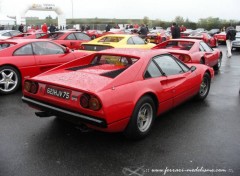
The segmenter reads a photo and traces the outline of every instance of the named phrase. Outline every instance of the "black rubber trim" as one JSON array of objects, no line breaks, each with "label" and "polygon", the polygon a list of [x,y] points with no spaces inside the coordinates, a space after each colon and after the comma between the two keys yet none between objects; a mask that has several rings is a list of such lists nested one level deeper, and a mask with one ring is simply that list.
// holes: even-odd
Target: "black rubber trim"
[{"label": "black rubber trim", "polygon": [[23,96],[22,99],[23,102],[28,104],[32,106],[40,109],[41,111],[46,112],[54,116],[62,116],[72,118],[77,118],[81,120],[83,122],[88,123],[95,126],[103,128],[107,128],[107,124],[105,120],[101,119],[98,119],[95,117],[90,116],[67,110],[51,105],[26,97]]}]

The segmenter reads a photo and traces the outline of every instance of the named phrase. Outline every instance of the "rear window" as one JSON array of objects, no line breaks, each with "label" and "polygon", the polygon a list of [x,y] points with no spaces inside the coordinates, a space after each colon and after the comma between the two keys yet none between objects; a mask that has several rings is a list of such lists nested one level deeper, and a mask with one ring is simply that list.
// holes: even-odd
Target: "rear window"
[{"label": "rear window", "polygon": [[166,46],[166,48],[171,49],[187,50],[190,50],[192,47],[194,43],[195,42],[183,41],[169,41]]},{"label": "rear window", "polygon": [[139,59],[135,58],[127,57],[123,56],[109,55],[99,55],[97,56],[92,60],[91,65],[100,65],[105,64],[121,66],[129,66],[135,63]]},{"label": "rear window", "polygon": [[124,37],[117,37],[113,36],[115,37],[110,36],[112,37],[106,36],[108,37],[104,37],[97,42],[112,42],[116,43],[122,40]]}]

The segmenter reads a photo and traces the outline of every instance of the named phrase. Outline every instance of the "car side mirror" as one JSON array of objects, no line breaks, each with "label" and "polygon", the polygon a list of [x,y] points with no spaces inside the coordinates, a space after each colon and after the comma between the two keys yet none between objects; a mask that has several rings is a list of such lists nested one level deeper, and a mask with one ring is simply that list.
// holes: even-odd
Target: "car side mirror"
[{"label": "car side mirror", "polygon": [[191,66],[190,68],[191,72],[192,72],[196,70],[196,67],[195,66]]},{"label": "car side mirror", "polygon": [[70,53],[70,50],[67,46],[65,49],[65,53]]}]

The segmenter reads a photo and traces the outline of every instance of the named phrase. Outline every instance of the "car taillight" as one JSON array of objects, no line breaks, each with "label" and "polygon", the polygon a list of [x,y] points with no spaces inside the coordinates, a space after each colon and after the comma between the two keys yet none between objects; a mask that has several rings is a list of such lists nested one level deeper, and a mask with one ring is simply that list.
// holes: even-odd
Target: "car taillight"
[{"label": "car taillight", "polygon": [[39,87],[37,82],[33,82],[33,81],[26,80],[24,83],[24,90],[30,93],[35,94],[36,94],[38,90],[38,86]]},{"label": "car taillight", "polygon": [[95,111],[99,110],[101,107],[100,101],[95,97],[91,97],[91,99],[89,101],[89,108]]},{"label": "car taillight", "polygon": [[85,49],[84,45],[80,45],[79,49],[81,50],[85,50]]},{"label": "car taillight", "polygon": [[87,94],[83,94],[80,98],[80,105],[84,108],[90,109],[96,111],[100,110],[101,109],[101,105],[100,100],[96,97],[92,95]]},{"label": "car taillight", "polygon": [[190,62],[191,60],[190,56],[186,55],[180,55],[179,58],[181,61],[186,62]]},{"label": "car taillight", "polygon": [[80,105],[84,108],[88,108],[89,106],[90,95],[86,94],[83,94],[80,99]]}]

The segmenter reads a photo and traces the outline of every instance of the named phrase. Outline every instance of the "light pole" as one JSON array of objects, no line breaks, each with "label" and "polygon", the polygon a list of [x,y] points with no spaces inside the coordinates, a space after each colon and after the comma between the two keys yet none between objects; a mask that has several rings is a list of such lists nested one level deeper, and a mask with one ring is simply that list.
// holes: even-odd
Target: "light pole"
[{"label": "light pole", "polygon": [[72,4],[72,20],[73,18],[73,0],[71,0]]}]

